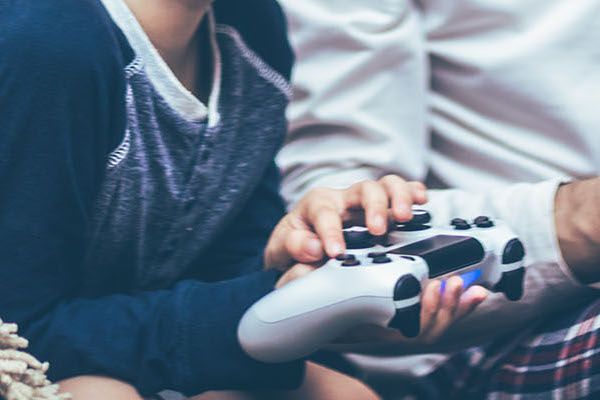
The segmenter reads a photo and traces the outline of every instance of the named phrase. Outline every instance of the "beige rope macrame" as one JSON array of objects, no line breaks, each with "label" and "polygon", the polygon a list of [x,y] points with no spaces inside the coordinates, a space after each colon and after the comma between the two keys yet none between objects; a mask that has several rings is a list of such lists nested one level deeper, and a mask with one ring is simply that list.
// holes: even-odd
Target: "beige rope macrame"
[{"label": "beige rope macrame", "polygon": [[28,345],[28,341],[17,334],[18,329],[16,324],[4,323],[0,318],[0,399],[11,400],[61,400],[72,399],[69,394],[58,394],[58,385],[54,385],[47,379],[46,375],[49,365],[48,363],[42,363],[32,356],[23,351]]}]

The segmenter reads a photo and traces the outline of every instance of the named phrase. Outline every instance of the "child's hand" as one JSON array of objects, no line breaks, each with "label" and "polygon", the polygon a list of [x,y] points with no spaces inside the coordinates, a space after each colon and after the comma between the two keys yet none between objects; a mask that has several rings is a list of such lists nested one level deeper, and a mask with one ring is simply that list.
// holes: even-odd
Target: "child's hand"
[{"label": "child's hand", "polygon": [[[336,344],[365,343],[384,343],[405,342],[409,340],[415,340],[422,343],[433,343],[457,320],[469,314],[487,298],[488,291],[480,286],[473,286],[467,289],[463,289],[463,282],[460,277],[454,276],[447,280],[443,291],[441,290],[439,281],[433,280],[425,287],[421,299],[421,329],[418,338],[407,339],[398,331],[394,329],[371,325],[364,325],[355,327],[341,337],[336,340]],[[314,271],[316,267],[303,264],[296,264],[282,275],[275,287],[279,288],[292,281],[300,278]]]},{"label": "child's hand", "polygon": [[265,263],[267,267],[287,268],[295,261],[303,263],[317,263],[326,256],[334,257],[346,251],[342,231],[343,223],[352,221],[357,224],[365,224],[373,235],[383,235],[388,229],[388,216],[399,222],[411,220],[412,214],[411,205],[416,204],[424,204],[426,200],[426,187],[418,182],[407,182],[395,175],[388,175],[377,181],[364,181],[342,190],[321,188],[312,190],[301,200],[295,208],[282,219],[273,232],[265,251]]}]

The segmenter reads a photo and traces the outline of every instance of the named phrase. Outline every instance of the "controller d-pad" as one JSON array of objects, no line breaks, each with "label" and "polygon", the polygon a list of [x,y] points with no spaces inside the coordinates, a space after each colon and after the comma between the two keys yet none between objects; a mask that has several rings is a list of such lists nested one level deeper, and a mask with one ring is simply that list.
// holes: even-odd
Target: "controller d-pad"
[{"label": "controller d-pad", "polygon": [[390,258],[385,255],[383,255],[373,258],[373,263],[377,264],[381,264],[390,263],[392,260]]},{"label": "controller d-pad", "polygon": [[341,265],[344,267],[349,267],[360,266],[361,264],[359,260],[355,259],[348,259],[344,261],[343,261]]}]

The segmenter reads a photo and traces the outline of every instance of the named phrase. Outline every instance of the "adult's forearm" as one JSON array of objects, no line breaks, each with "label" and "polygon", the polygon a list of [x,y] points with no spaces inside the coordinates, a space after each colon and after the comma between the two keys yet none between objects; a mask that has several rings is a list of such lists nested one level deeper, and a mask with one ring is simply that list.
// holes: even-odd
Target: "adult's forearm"
[{"label": "adult's forearm", "polygon": [[563,185],[558,189],[555,202],[555,219],[558,242],[564,259],[574,276],[583,283],[590,284],[600,281],[600,177],[587,180],[576,181]]}]

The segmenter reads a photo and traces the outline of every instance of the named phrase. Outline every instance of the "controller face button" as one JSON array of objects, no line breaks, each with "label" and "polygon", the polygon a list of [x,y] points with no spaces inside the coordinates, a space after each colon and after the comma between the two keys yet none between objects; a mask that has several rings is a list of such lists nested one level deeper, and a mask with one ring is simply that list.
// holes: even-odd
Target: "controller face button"
[{"label": "controller face button", "polygon": [[359,260],[356,260],[355,258],[353,259],[348,259],[344,261],[343,261],[341,265],[345,267],[351,267],[358,266],[361,264]]},{"label": "controller face button", "polygon": [[430,213],[424,210],[419,209],[415,209],[414,211],[413,209],[413,217],[409,222],[409,224],[426,224],[430,222],[431,221],[431,217]]},{"label": "controller face button", "polygon": [[454,225],[454,229],[457,230],[467,230],[471,229],[471,225],[465,222],[464,224],[462,223],[458,223]]},{"label": "controller face button", "polygon": [[462,225],[468,224],[468,223],[465,219],[459,218],[455,218],[453,219],[452,219],[450,224],[451,226]]},{"label": "controller face button", "polygon": [[414,224],[411,223],[407,224],[398,224],[395,231],[408,232],[421,231],[429,229],[431,229],[431,226],[423,224]]},{"label": "controller face button", "polygon": [[494,226],[494,222],[490,220],[486,221],[484,221],[482,222],[476,223],[476,226],[480,228],[490,228]]},{"label": "controller face button", "polygon": [[491,220],[490,219],[488,216],[479,216],[475,218],[473,223],[476,224],[483,223]]},{"label": "controller face button", "polygon": [[403,300],[412,298],[419,295],[421,292],[421,286],[419,281],[412,275],[404,275],[398,279],[395,286],[393,300]]},{"label": "controller face button", "polygon": [[502,264],[508,264],[518,262],[522,260],[525,256],[525,251],[522,242],[516,238],[509,241],[505,247],[503,252],[502,259]]},{"label": "controller face button", "polygon": [[403,255],[399,257],[401,257],[401,258],[411,261],[416,261],[416,259],[414,257],[410,256]]},{"label": "controller face button", "polygon": [[370,258],[376,258],[381,256],[385,256],[387,254],[384,252],[371,252],[366,255]]},{"label": "controller face button", "polygon": [[356,258],[355,255],[351,254],[341,254],[336,257],[336,260],[341,261],[352,260]]},{"label": "controller face button", "polygon": [[388,257],[386,255],[382,255],[377,257],[376,256],[373,260],[373,263],[378,264],[390,263],[392,260]]}]

